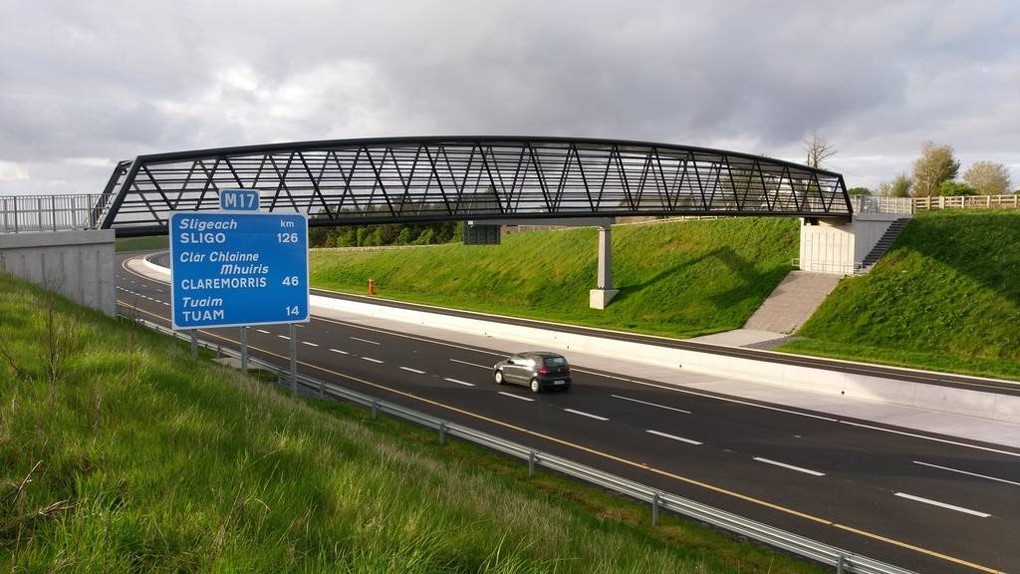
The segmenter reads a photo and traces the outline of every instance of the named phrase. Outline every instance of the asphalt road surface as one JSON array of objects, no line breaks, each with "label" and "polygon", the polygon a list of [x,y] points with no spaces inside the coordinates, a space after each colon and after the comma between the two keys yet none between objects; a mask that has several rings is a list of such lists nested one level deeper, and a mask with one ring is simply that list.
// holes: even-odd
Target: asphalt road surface
[{"label": "asphalt road surface", "polygon": [[[525,387],[494,384],[491,365],[522,348],[481,348],[330,319],[315,318],[297,329],[300,370],[312,376],[595,467],[869,557],[923,572],[1020,572],[1020,452],[1012,448],[893,427],[638,380],[625,373],[597,372],[575,363],[571,391],[534,395]],[[117,278],[119,311],[169,326],[169,284],[133,273],[122,265]],[[248,329],[251,354],[287,366],[290,341],[286,324]],[[201,337],[228,346],[238,346],[239,328],[202,330]]]}]

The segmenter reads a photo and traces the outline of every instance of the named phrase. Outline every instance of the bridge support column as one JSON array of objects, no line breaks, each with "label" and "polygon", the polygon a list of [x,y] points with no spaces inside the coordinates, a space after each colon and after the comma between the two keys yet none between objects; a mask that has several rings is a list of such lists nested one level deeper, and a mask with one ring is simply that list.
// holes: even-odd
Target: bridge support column
[{"label": "bridge support column", "polygon": [[613,298],[620,292],[613,288],[612,279],[611,256],[611,225],[607,223],[600,226],[599,234],[597,288],[590,290],[590,308],[597,309],[604,309]]}]

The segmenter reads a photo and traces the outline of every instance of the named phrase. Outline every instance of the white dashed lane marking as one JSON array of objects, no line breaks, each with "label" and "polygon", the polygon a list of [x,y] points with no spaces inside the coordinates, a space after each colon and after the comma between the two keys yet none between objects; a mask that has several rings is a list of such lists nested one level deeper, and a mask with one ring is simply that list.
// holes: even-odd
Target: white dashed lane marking
[{"label": "white dashed lane marking", "polygon": [[972,515],[984,518],[990,517],[990,514],[957,506],[900,492],[896,492],[895,496],[915,501]]},{"label": "white dashed lane marking", "polygon": [[691,411],[645,401],[623,396],[613,394],[611,397],[623,400],[641,404],[658,408],[678,412],[685,414],[691,414]]},{"label": "white dashed lane marking", "polygon": [[443,380],[453,383],[465,386],[473,387],[476,386],[472,383],[450,378],[444,378]]},{"label": "white dashed lane marking", "polygon": [[488,370],[493,367],[490,365],[483,365],[469,362],[456,359],[450,359],[450,361],[456,363],[474,367],[482,368]]},{"label": "white dashed lane marking", "polygon": [[754,457],[753,460],[799,472],[815,476],[825,476],[825,473],[804,468],[768,459],[760,457]]},{"label": "white dashed lane marking", "polygon": [[608,421],[608,418],[593,414],[568,408],[563,411],[601,421]]},{"label": "white dashed lane marking", "polygon": [[650,429],[649,428],[646,432],[654,435],[685,443],[699,446],[704,443],[698,441],[669,434],[662,432]]},{"label": "white dashed lane marking", "polygon": [[534,399],[513,394],[501,391],[497,394],[518,400],[530,402],[534,402]]}]

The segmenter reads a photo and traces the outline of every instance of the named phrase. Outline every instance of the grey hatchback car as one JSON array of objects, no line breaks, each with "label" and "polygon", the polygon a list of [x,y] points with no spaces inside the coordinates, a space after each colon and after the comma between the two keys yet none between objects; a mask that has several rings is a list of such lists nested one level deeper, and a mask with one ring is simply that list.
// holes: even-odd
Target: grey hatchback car
[{"label": "grey hatchback car", "polygon": [[511,383],[526,385],[535,393],[552,388],[568,390],[571,384],[570,368],[567,359],[561,355],[555,353],[540,351],[530,351],[516,354],[494,365],[494,379],[497,384]]}]

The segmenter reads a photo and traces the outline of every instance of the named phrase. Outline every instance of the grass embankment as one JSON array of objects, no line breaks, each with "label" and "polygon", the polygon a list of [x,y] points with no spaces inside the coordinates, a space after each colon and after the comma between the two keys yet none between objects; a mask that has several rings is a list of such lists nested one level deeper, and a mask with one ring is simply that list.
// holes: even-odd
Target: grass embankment
[{"label": "grass embankment", "polygon": [[892,247],[868,275],[845,279],[797,334],[805,338],[788,344],[779,350],[1020,380],[1020,210],[974,211],[945,211],[918,213]]},{"label": "grass embankment", "polygon": [[160,236],[127,238],[117,239],[115,243],[115,252],[121,252],[142,251],[162,249],[169,249],[169,239],[167,235]]},{"label": "grass embankment", "polygon": [[755,547],[736,544],[704,528],[667,520],[667,527],[649,528],[649,509],[548,474],[529,480],[525,465],[455,441],[442,447],[434,434],[345,405],[301,402],[239,373],[190,356],[187,347],[124,321],[114,322],[0,273],[0,571],[122,572],[127,571],[322,572],[665,572],[732,573],[821,571]]},{"label": "grass embankment", "polygon": [[797,256],[798,222],[792,219],[758,218],[709,220],[618,226],[613,229],[613,283],[621,292],[604,311],[589,309],[589,290],[596,285],[598,232],[592,228],[509,235],[498,246],[467,246],[456,244],[398,250],[361,252],[354,250],[318,249],[311,253],[312,284],[316,287],[363,294],[370,278],[375,281],[376,293],[382,297],[545,320],[677,337],[686,337],[739,328],[790,270],[790,261]]}]

